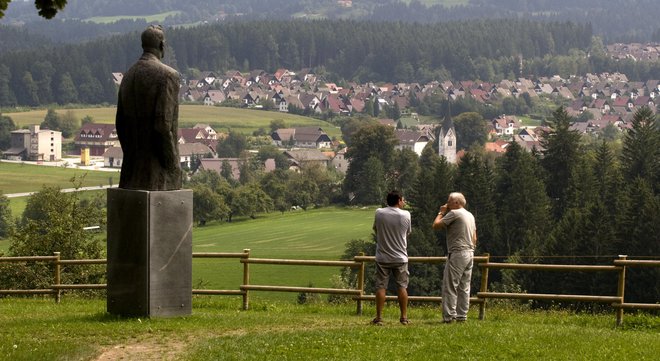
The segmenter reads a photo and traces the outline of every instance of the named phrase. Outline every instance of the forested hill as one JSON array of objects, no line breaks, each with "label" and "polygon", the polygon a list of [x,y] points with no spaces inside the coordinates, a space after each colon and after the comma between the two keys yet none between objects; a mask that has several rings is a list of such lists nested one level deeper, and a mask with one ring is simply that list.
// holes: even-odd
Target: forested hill
[{"label": "forested hill", "polygon": [[[516,18],[538,21],[569,21],[592,25],[595,34],[602,37],[606,42],[633,42],[660,41],[660,26],[657,20],[660,16],[660,7],[657,0],[362,0],[356,1],[320,0],[158,0],[69,0],[65,8],[54,20],[46,21],[37,17],[33,1],[14,0],[10,5],[5,18],[0,20],[0,24],[24,23],[30,31],[47,36],[56,41],[79,41],[104,34],[106,25],[98,25],[98,29],[74,32],[69,27],[79,27],[87,21],[102,22],[98,17],[123,17],[128,20],[136,17],[157,16],[164,25],[198,24],[204,22],[215,22],[233,18],[266,20],[315,19],[350,19],[362,21],[397,21],[431,23],[473,19]],[[131,31],[131,26],[123,28]]]},{"label": "forested hill", "polygon": [[[185,75],[191,68],[221,72],[232,69],[244,70],[261,69],[272,72],[281,67],[292,69],[317,68],[320,75],[326,75],[330,80],[341,79],[364,81],[425,81],[445,79],[486,79],[494,77],[515,77],[519,68],[519,55],[542,62],[546,55],[566,54],[572,49],[585,49],[590,45],[591,27],[569,23],[538,23],[522,20],[489,20],[430,24],[423,25],[397,22],[382,23],[347,21],[283,21],[233,22],[189,28],[168,29],[166,35],[170,50],[169,63]],[[77,45],[69,45],[46,50],[13,52],[0,55],[0,106],[79,102],[90,104],[115,101],[116,93],[115,86],[110,79],[112,72],[124,72],[141,54],[138,34],[134,33]],[[57,98],[66,95],[69,99]]]}]

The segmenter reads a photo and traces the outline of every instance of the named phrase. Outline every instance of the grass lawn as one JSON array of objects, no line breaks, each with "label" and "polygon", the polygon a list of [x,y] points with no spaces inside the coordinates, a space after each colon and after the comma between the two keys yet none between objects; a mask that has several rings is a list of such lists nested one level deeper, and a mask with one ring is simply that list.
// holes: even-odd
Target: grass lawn
[{"label": "grass lawn", "polygon": [[50,299],[0,298],[0,359],[15,360],[195,360],[515,360],[655,360],[660,352],[660,318],[641,315],[626,315],[623,327],[615,328],[613,314],[593,315],[555,311],[545,312],[520,311],[491,307],[484,321],[476,320],[477,308],[470,310],[471,319],[465,324],[440,324],[440,309],[428,306],[412,306],[409,311],[410,326],[398,325],[398,311],[395,304],[389,303],[384,312],[385,326],[381,327],[368,325],[375,311],[372,303],[366,303],[363,316],[355,316],[355,303],[339,305],[319,304],[299,305],[283,302],[266,302],[257,304],[249,311],[240,311],[240,300],[219,296],[199,296],[194,298],[192,316],[158,319],[118,318],[105,313],[105,299],[85,300],[67,297],[58,305]]},{"label": "grass lawn", "polygon": [[155,22],[162,23],[166,17],[171,16],[175,16],[181,13],[180,11],[172,11],[164,13],[146,16],[115,16],[99,17],[95,17],[87,18],[86,21],[102,24],[108,23],[112,23],[121,20],[135,20],[144,19],[147,23],[151,23]]},{"label": "grass lawn", "polygon": [[[193,252],[241,252],[245,249],[251,249],[250,257],[259,258],[305,259],[339,260],[345,249],[346,243],[353,239],[370,239],[374,209],[356,209],[328,207],[319,209],[281,213],[275,212],[253,220],[249,219],[240,220],[230,223],[213,223],[204,227],[193,228]],[[330,277],[339,274],[340,269],[335,267],[266,265],[250,265],[250,284],[296,286],[305,287],[312,283],[316,287],[331,287]],[[242,282],[243,266],[238,259],[204,259],[193,259],[193,284],[195,288],[216,289],[232,289],[237,290]],[[294,293],[275,293],[251,292],[256,297],[265,297],[270,299],[291,300],[298,296]]]},{"label": "grass lawn", "polygon": [[[262,128],[269,132],[271,120],[284,120],[286,127],[307,126],[320,126],[331,137],[341,137],[341,129],[322,120],[280,112],[209,106],[184,104],[180,105],[179,122],[180,127],[191,127],[198,123],[208,123],[218,132],[226,132],[231,129],[244,134],[250,134],[257,129]],[[97,123],[115,123],[116,107],[93,107],[95,108],[70,109],[74,114],[79,120],[88,115]],[[46,117],[47,109],[15,113],[7,112],[2,114],[11,117],[18,128],[32,124],[40,124]],[[56,109],[57,114],[65,114],[69,109]]]},{"label": "grass lawn", "polygon": [[69,181],[75,176],[77,178],[86,175],[82,183],[82,187],[91,186],[108,185],[112,176],[114,185],[119,182],[119,172],[113,172],[99,171],[49,166],[32,165],[21,163],[16,163],[0,162],[0,191],[4,194],[30,192],[39,191],[44,185],[49,186],[55,186],[63,188],[73,188],[73,184]]},{"label": "grass lawn", "polygon": [[527,116],[518,116],[519,120],[520,119],[522,127],[523,126],[540,126],[542,122],[541,120],[531,118]]}]

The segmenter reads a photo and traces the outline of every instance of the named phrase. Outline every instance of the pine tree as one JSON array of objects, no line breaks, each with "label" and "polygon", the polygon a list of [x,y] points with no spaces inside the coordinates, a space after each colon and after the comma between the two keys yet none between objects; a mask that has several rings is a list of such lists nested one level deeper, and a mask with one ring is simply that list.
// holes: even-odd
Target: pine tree
[{"label": "pine tree", "polygon": [[[625,198],[630,200],[622,213],[619,229],[617,253],[627,255],[631,258],[643,258],[654,257],[660,254],[660,195],[654,193],[653,188],[649,181],[641,177],[637,177],[628,185]],[[629,269],[626,279],[626,301],[631,302],[656,303],[660,296],[660,268],[649,268],[647,269]]]},{"label": "pine tree", "polygon": [[[445,231],[437,232],[432,229],[431,225],[441,205],[445,203],[449,193],[453,190],[454,171],[452,166],[447,163],[445,159],[438,156],[433,147],[426,147],[419,160],[419,172],[413,188],[407,197],[408,203],[411,208],[413,232],[408,241],[408,251],[410,256],[442,256],[446,254],[446,244]],[[428,264],[415,264],[410,267],[410,281],[409,290],[410,294],[430,295],[440,293],[442,281],[442,269],[436,265]]]},{"label": "pine tree", "polygon": [[541,159],[541,163],[547,174],[546,186],[548,195],[553,202],[553,214],[556,220],[560,218],[566,208],[568,200],[566,194],[574,169],[580,161],[581,152],[580,139],[580,134],[576,131],[570,129],[571,119],[564,107],[560,107],[554,112],[549,124],[551,131],[544,135],[541,142],[543,158]]},{"label": "pine tree", "polygon": [[501,230],[501,237],[495,248],[495,255],[512,255],[516,252],[531,255],[541,255],[549,243],[548,234],[550,227],[550,202],[545,192],[545,186],[540,175],[541,171],[534,157],[530,154],[525,152],[517,142],[510,142],[505,155],[498,160],[498,175],[496,181],[496,199]]},{"label": "pine tree", "polygon": [[634,113],[632,121],[632,126],[624,137],[622,155],[622,163],[625,178],[627,182],[631,182],[638,177],[645,179],[652,185],[655,193],[660,192],[660,127],[658,124],[657,118],[648,107],[643,107]]},{"label": "pine tree", "polygon": [[467,200],[467,208],[475,217],[479,237],[478,250],[490,253],[493,246],[493,241],[498,239],[499,227],[497,219],[495,200],[495,177],[493,171],[480,153],[468,152],[461,159],[458,167],[455,190],[463,193]]}]

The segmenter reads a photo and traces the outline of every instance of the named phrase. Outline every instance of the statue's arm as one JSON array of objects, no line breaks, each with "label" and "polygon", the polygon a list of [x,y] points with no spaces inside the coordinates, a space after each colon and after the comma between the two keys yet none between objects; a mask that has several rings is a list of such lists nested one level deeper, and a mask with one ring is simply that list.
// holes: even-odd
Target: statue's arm
[{"label": "statue's arm", "polygon": [[162,164],[165,168],[173,170],[179,168],[179,161],[177,145],[178,111],[178,91],[179,83],[177,74],[168,74],[168,75],[162,90],[159,94],[156,106],[156,111],[155,128],[161,138],[162,150]]}]

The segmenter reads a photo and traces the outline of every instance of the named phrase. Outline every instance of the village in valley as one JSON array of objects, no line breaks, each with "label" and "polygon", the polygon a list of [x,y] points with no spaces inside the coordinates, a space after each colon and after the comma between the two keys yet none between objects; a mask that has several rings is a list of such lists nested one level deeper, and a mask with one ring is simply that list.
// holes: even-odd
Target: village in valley
[{"label": "village in valley", "polygon": [[[413,103],[419,103],[429,96],[440,97],[448,102],[467,99],[487,106],[506,98],[533,100],[542,96],[565,106],[566,112],[576,120],[571,127],[581,133],[597,135],[607,128],[622,131],[628,128],[634,112],[642,107],[648,107],[655,113],[660,103],[660,80],[631,81],[622,73],[588,74],[582,77],[574,76],[567,79],[557,76],[532,79],[521,77],[515,80],[503,80],[498,83],[475,81],[437,81],[426,83],[347,83],[340,85],[326,81],[309,69],[297,71],[278,69],[274,74],[259,69],[246,73],[231,70],[223,74],[210,71],[202,72],[196,79],[182,79],[179,95],[179,103],[212,106],[229,106],[305,115],[313,117],[348,117],[368,113],[379,113],[378,122],[395,128],[399,149],[408,148],[420,155],[425,146],[440,136],[456,137],[454,129],[440,133],[444,122],[451,122],[451,116],[432,123],[422,121]],[[332,139],[321,127],[273,128],[269,139],[287,158],[291,169],[296,169],[309,162],[321,164],[345,173],[348,167],[345,144],[339,139]],[[199,123],[191,128],[179,128],[178,139],[182,167],[188,170],[207,169],[219,172],[223,164],[230,163],[235,180],[240,176],[239,158],[219,158],[216,152],[217,145],[227,134],[215,130],[211,125]],[[85,123],[75,134],[75,155],[80,155],[79,166],[97,165],[97,169],[119,170],[123,157],[114,124]],[[62,132],[32,126],[12,132],[12,147],[2,152],[2,158],[17,161],[57,162],[62,160]],[[487,152],[504,153],[510,140],[517,141],[525,150],[540,149],[539,138],[543,125],[523,125],[519,116],[507,114],[483,120],[488,123],[489,135],[484,147]],[[454,164],[464,151],[456,149],[454,140],[452,149],[437,148],[438,152]],[[658,47],[641,47],[632,45],[609,48],[621,56],[623,51],[641,50],[648,58],[649,51]],[[403,126],[399,120],[387,117],[385,109],[396,109],[396,114],[413,121]],[[263,163],[264,171],[275,170],[275,162],[271,158]],[[122,73],[112,73],[113,79],[118,86],[122,79]]]}]

